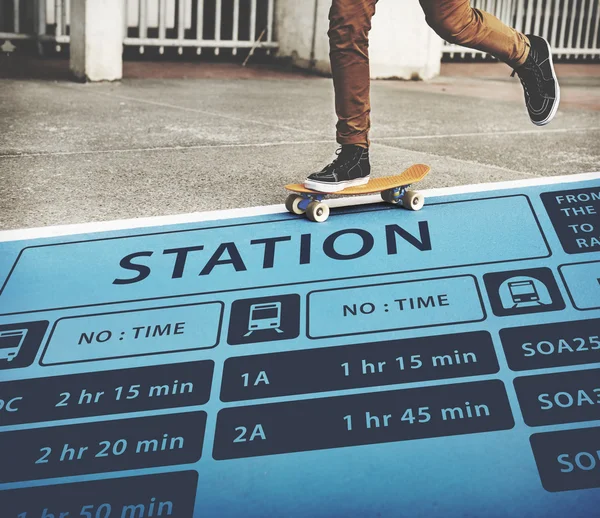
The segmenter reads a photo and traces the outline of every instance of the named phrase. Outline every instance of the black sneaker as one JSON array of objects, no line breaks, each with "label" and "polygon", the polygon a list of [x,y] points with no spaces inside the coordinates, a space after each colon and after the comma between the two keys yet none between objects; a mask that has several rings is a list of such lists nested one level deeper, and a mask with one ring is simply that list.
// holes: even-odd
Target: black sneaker
[{"label": "black sneaker", "polygon": [[307,188],[321,192],[330,193],[336,192],[352,186],[357,186],[366,184],[369,180],[370,171],[369,152],[367,148],[353,145],[343,145],[336,151],[337,157],[331,164],[324,167],[322,171],[310,175],[303,184]]},{"label": "black sneaker", "polygon": [[560,90],[553,64],[551,48],[548,42],[543,38],[532,35],[526,35],[531,44],[530,51],[525,63],[513,71],[512,76],[518,75],[524,89],[526,105],[531,121],[538,126],[546,125],[555,117],[560,101]]}]

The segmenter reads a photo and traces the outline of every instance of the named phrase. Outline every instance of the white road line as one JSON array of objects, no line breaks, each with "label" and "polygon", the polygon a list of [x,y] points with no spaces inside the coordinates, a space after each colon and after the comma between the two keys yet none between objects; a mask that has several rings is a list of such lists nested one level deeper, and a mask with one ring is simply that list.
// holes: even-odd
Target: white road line
[{"label": "white road line", "polygon": [[[111,154],[162,151],[179,151],[205,149],[264,147],[286,146],[314,144],[336,144],[335,139],[320,139],[322,140],[290,141],[251,143],[219,144],[205,144],[185,146],[166,146],[120,149],[70,151],[0,154],[0,159],[6,159],[26,157],[91,155],[98,154]],[[592,127],[589,128],[549,129],[539,130],[525,130],[490,132],[445,134],[403,136],[393,137],[380,137],[371,139],[373,144],[377,144],[383,141],[390,141],[419,140],[453,138],[530,134],[543,135],[549,133],[561,133],[595,131],[600,131],[600,127]]]},{"label": "white road line", "polygon": [[518,135],[537,135],[542,136],[549,133],[563,133],[593,131],[599,131],[600,127],[590,127],[588,128],[567,128],[545,129],[517,130],[511,130],[487,132],[475,132],[467,133],[445,134],[414,136],[383,137],[375,138],[374,141],[397,140],[414,140],[425,139],[448,138],[476,137],[489,136]]},{"label": "white road line", "polygon": [[335,143],[334,139],[328,140],[296,141],[289,141],[254,143],[222,144],[206,144],[186,146],[166,146],[139,148],[104,150],[76,151],[50,152],[30,153],[10,154],[0,155],[0,159],[27,157],[54,156],[88,155],[101,154],[114,154],[162,151],[178,151],[208,149],[262,147],[270,147],[294,145],[318,144]]},{"label": "white road line", "polygon": [[372,141],[370,146],[377,146],[404,152],[421,155],[425,158],[429,158],[434,157],[450,161],[467,164],[472,166],[490,168],[513,174],[518,174],[524,176],[544,177],[543,176],[532,173],[528,173],[485,163],[451,157],[446,155],[441,155],[427,151],[420,151],[402,147],[392,146]]},{"label": "white road line", "polygon": [[[0,231],[0,242],[15,241],[90,233],[144,228],[178,224],[202,222],[263,215],[287,213],[283,204],[269,206],[233,209],[166,216],[109,221],[16,230]],[[426,198],[430,198],[443,196],[520,188],[543,185],[566,184],[594,180],[600,180],[600,172],[591,172],[564,176],[536,178],[483,184],[463,185],[459,186],[433,189],[421,191]],[[381,201],[380,195],[374,195],[355,198],[341,198],[333,199],[329,202],[331,206],[360,205]]]},{"label": "white road line", "polygon": [[231,120],[238,122],[249,123],[256,124],[279,129],[283,129],[311,135],[323,135],[319,132],[306,130],[280,124],[245,118],[214,112],[162,102],[154,101],[116,94],[112,94],[100,92],[90,92],[90,94],[106,97],[126,100],[173,109],[194,113],[213,116]]}]

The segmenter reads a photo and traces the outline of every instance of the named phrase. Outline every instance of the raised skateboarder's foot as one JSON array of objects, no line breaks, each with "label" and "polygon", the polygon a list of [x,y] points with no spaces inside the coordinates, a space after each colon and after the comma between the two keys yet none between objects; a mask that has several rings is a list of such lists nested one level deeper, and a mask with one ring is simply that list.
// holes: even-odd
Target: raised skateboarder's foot
[{"label": "raised skateboarder's foot", "polygon": [[531,121],[538,126],[546,125],[555,117],[560,101],[560,90],[553,63],[550,45],[544,38],[532,35],[527,35],[531,45],[529,54],[525,63],[513,71],[512,75],[517,74],[524,88],[526,105]]},{"label": "raised skateboarder's foot", "polygon": [[326,193],[331,193],[343,190],[348,187],[363,185],[369,182],[370,170],[369,153],[368,149],[353,145],[343,145],[337,152],[337,158],[331,163],[326,166],[319,172],[310,175],[304,183],[305,188]]}]

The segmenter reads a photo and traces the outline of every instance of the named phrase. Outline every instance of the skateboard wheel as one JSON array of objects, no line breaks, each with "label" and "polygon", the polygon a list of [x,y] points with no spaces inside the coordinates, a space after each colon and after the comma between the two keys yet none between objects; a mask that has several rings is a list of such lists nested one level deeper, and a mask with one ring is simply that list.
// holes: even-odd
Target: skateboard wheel
[{"label": "skateboard wheel", "polygon": [[393,189],[389,189],[381,192],[381,196],[382,200],[388,203],[395,204],[397,204],[399,200],[395,199],[394,193],[395,194]]},{"label": "skateboard wheel", "polygon": [[330,209],[328,205],[324,203],[320,202],[312,201],[308,206],[306,211],[306,215],[309,220],[316,222],[323,222],[327,220],[330,213]]},{"label": "skateboard wheel", "polygon": [[415,191],[407,191],[402,199],[402,203],[403,207],[409,210],[417,211],[421,209],[424,205],[424,197],[419,193]]},{"label": "skateboard wheel", "polygon": [[303,198],[298,195],[292,194],[287,197],[285,204],[286,209],[293,214],[300,215],[304,214],[304,210],[299,208],[299,205]]}]

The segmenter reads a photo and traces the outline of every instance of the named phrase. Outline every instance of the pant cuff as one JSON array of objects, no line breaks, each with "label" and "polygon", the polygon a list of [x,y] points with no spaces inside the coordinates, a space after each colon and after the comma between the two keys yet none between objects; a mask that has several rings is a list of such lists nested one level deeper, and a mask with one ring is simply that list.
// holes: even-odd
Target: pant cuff
[{"label": "pant cuff", "polygon": [[523,65],[526,61],[529,54],[531,45],[529,40],[524,34],[523,37],[525,41],[525,50],[523,54],[519,60],[510,65],[514,68],[518,68]]},{"label": "pant cuff", "polygon": [[336,137],[336,141],[341,145],[351,145],[349,144],[358,145],[363,145],[369,148],[370,142],[368,134],[360,134],[349,136],[342,136],[338,134]]}]

